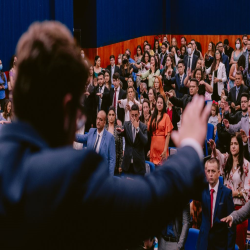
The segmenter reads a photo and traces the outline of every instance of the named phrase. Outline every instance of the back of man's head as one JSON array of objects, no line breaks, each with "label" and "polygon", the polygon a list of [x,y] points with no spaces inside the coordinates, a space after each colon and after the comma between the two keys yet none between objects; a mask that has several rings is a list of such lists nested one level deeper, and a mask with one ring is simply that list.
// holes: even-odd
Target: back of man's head
[{"label": "back of man's head", "polygon": [[[85,85],[88,75],[88,71],[70,32],[66,27],[58,22],[49,22],[45,22],[32,24],[26,33],[25,32],[17,44],[17,55],[18,59],[17,74],[13,97],[15,112],[18,119],[30,123],[42,136],[51,146],[67,145],[74,136],[75,121],[77,109],[80,104],[80,98],[84,91]],[[68,120],[65,124],[65,119]]]}]

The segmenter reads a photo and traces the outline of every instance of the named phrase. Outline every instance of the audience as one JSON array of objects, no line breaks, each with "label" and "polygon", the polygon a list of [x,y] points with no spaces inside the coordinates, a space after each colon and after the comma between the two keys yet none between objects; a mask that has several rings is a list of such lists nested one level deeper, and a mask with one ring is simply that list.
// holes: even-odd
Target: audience
[{"label": "audience", "polygon": [[[208,186],[202,193],[209,193],[210,189],[214,188],[212,208],[206,201],[212,198],[201,196],[203,210],[202,225],[197,216],[201,211],[198,200],[192,203],[193,227],[201,227],[204,233],[199,238],[197,249],[203,249],[205,245],[212,248],[217,246],[216,240],[220,239],[222,245],[234,246],[234,232],[224,224],[217,225],[218,221],[232,212],[231,197],[237,210],[247,202],[249,193],[249,179],[248,174],[250,166],[248,161],[250,153],[249,130],[250,103],[249,99],[250,81],[250,39],[244,34],[241,41],[239,37],[235,42],[235,51],[230,47],[228,39],[224,39],[224,44],[220,41],[215,45],[213,41],[209,42],[208,47],[203,59],[199,42],[181,37],[180,44],[172,37],[170,46],[166,36],[161,40],[160,36],[151,44],[147,41],[131,49],[126,49],[124,54],[109,55],[110,65],[101,65],[101,58],[97,55],[93,66],[89,66],[89,74],[84,92],[80,100],[79,109],[86,116],[82,117],[82,134],[76,134],[76,142],[86,143],[88,149],[93,149],[105,158],[108,173],[121,177],[125,175],[133,179],[133,174],[142,176],[146,174],[145,159],[158,166],[168,159],[170,147],[176,146],[170,138],[171,131],[180,129],[182,113],[195,95],[204,95],[207,103],[211,100],[211,114],[207,122],[213,124],[215,129],[213,139],[209,141],[212,157],[218,157],[220,165],[219,170],[216,159],[207,160],[205,171],[208,179]],[[172,219],[159,236],[159,249],[182,249],[186,240],[190,219],[189,205],[178,216]],[[15,86],[17,57],[12,57],[8,80],[3,70],[2,62],[0,59],[0,102],[1,106],[0,121],[1,126],[13,122],[14,112],[12,105],[12,91]],[[247,221],[237,226],[237,238],[236,242],[242,249],[246,236]],[[224,192],[223,199],[230,201],[223,204],[228,213],[222,214],[217,210],[217,193]],[[153,235],[143,243],[153,248]],[[81,57],[85,64],[89,65],[83,50],[80,49]],[[225,187],[218,180],[219,175],[223,175]],[[208,212],[212,209],[213,213],[211,218]],[[77,119],[77,126],[81,123]]]},{"label": "audience", "polygon": [[1,110],[4,111],[4,105],[6,94],[5,96],[5,91],[8,87],[7,80],[6,76],[3,70],[3,64],[1,60],[0,61],[0,102]]}]

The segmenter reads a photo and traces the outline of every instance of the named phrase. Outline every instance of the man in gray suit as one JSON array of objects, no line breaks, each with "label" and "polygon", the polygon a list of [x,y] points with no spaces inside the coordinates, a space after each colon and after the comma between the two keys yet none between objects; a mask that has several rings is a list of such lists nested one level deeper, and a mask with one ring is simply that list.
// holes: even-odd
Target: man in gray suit
[{"label": "man in gray suit", "polygon": [[240,224],[247,219],[250,218],[250,201],[248,201],[242,208],[238,210],[233,212],[228,216],[220,220],[223,222],[229,223],[228,224],[230,228],[232,225],[233,224],[238,225],[236,224]]}]

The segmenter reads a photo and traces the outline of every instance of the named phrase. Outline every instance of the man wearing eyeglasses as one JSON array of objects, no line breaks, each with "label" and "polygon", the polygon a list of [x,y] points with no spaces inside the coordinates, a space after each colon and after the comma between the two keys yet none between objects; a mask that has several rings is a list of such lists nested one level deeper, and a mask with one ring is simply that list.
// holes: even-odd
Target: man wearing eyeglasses
[{"label": "man wearing eyeglasses", "polygon": [[177,107],[181,107],[183,110],[184,111],[186,107],[192,100],[194,96],[198,94],[199,86],[198,80],[194,78],[193,77],[190,81],[189,90],[189,94],[185,94],[182,98],[178,98],[173,96],[173,93],[169,92],[165,92],[165,93],[169,98],[169,99],[173,105]]}]

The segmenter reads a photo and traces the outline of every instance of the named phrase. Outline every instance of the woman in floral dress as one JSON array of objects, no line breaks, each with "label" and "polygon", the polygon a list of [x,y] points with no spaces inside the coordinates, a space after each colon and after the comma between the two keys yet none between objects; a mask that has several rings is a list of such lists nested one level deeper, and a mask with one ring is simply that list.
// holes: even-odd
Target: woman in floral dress
[{"label": "woman in floral dress", "polygon": [[[244,153],[243,144],[242,140],[241,135],[235,135],[231,137],[230,148],[230,153],[223,154],[218,150],[216,149],[214,141],[212,140],[209,141],[212,152],[212,157],[216,157],[220,162],[221,172],[224,178],[224,185],[232,190],[233,199],[235,206],[235,210],[240,209],[249,199],[250,178],[249,177],[250,164],[244,157]],[[240,249],[245,249],[245,243],[247,235],[248,220],[247,220],[237,226],[236,239],[236,243]]]}]

